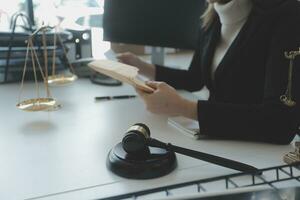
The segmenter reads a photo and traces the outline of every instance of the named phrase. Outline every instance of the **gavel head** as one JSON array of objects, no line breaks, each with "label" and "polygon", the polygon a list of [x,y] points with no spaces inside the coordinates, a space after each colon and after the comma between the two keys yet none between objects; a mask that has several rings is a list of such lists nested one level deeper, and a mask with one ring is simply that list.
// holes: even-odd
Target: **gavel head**
[{"label": "gavel head", "polygon": [[145,156],[149,154],[149,149],[147,145],[147,139],[150,138],[150,130],[146,125],[141,123],[136,123],[138,124],[135,124],[128,129],[125,135],[122,140],[122,146],[125,151],[129,154],[139,156]]}]

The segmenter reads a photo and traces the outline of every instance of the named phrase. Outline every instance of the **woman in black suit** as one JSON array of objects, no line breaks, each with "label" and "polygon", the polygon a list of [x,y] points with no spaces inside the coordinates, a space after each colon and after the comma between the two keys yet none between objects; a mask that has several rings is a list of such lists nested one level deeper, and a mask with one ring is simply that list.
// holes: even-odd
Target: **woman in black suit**
[{"label": "woman in black suit", "polygon": [[[144,62],[134,55],[129,53],[118,55],[120,61],[140,68],[141,73],[152,79],[165,82],[148,82],[148,85],[155,89],[155,93],[149,94],[139,91],[138,92],[145,102],[148,110],[154,113],[170,116],[175,116],[179,115],[198,120],[201,134],[216,138],[251,140],[283,144],[290,143],[299,129],[300,119],[299,115],[300,95],[300,74],[299,57],[296,61],[296,65],[294,69],[292,95],[297,104],[292,107],[287,106],[280,101],[280,96],[285,93],[287,86],[287,78],[289,61],[284,57],[284,52],[300,49],[300,3],[296,0],[207,0],[208,7],[202,18],[203,25],[199,34],[198,48],[196,50],[189,69],[185,70],[172,69],[162,66],[155,66]],[[192,102],[179,96],[174,88],[192,91],[200,90],[206,85],[210,92],[209,101]]]}]

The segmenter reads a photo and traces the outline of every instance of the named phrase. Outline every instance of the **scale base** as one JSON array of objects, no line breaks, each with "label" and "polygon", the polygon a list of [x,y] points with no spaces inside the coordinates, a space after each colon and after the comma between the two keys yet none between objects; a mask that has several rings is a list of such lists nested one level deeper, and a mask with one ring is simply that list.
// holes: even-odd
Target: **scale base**
[{"label": "scale base", "polygon": [[109,153],[107,159],[107,166],[109,170],[118,175],[122,177],[133,179],[147,179],[159,177],[163,176],[169,173],[175,169],[177,165],[176,157],[174,152],[172,152],[159,148],[149,147],[149,151],[150,153],[146,156],[139,156],[141,157],[131,155],[124,151],[122,147],[122,143],[118,143]]}]

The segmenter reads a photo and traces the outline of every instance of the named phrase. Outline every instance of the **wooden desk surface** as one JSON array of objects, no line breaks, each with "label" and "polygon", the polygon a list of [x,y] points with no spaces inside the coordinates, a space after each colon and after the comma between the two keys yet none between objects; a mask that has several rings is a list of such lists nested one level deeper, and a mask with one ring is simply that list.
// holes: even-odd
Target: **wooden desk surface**
[{"label": "wooden desk surface", "polygon": [[[186,136],[167,124],[167,119],[147,112],[143,103],[139,98],[134,99],[97,102],[93,101],[95,96],[107,95],[136,94],[130,86],[124,85],[120,87],[108,87],[91,84],[89,80],[78,80],[74,84],[63,87],[57,87],[51,88],[53,96],[63,104],[62,110],[52,112],[31,113],[20,111],[16,107],[19,89],[19,84],[0,85],[0,177],[0,199],[28,199],[33,198],[40,199],[89,199],[102,198],[110,196],[153,187],[233,173],[236,171],[213,165],[208,163],[183,156],[177,154],[178,162],[178,168],[170,174],[161,178],[146,181],[128,180],[117,176],[108,171],[105,164],[107,154],[112,147],[121,140],[128,127],[138,122],[146,123],[150,128],[152,136],[161,140],[196,150],[218,155],[248,163],[259,168],[283,164],[282,157],[285,153],[292,150],[292,145],[283,146],[259,143],[210,140],[196,141]],[[25,84],[24,96],[34,97],[34,91],[33,84]]]}]

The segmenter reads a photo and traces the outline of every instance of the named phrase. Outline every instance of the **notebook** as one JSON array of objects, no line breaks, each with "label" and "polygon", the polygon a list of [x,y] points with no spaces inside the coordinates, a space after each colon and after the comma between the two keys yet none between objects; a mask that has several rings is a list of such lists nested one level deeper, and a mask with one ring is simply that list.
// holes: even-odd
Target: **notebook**
[{"label": "notebook", "polygon": [[[200,130],[198,121],[187,118],[185,117],[179,116],[177,117],[169,117],[168,120],[168,124],[172,126],[178,130],[185,135],[194,139],[199,140],[197,139],[202,139],[204,136],[200,134]],[[190,100],[195,101],[199,100],[199,96],[201,100],[202,99],[203,99],[202,95],[198,96],[190,92],[182,90],[179,90],[178,93],[185,98]]]},{"label": "notebook", "polygon": [[179,116],[180,117],[172,117],[168,118],[168,124],[172,126],[178,130],[185,135],[194,139],[200,139],[201,135],[200,136],[200,131],[198,121],[194,120]]}]

